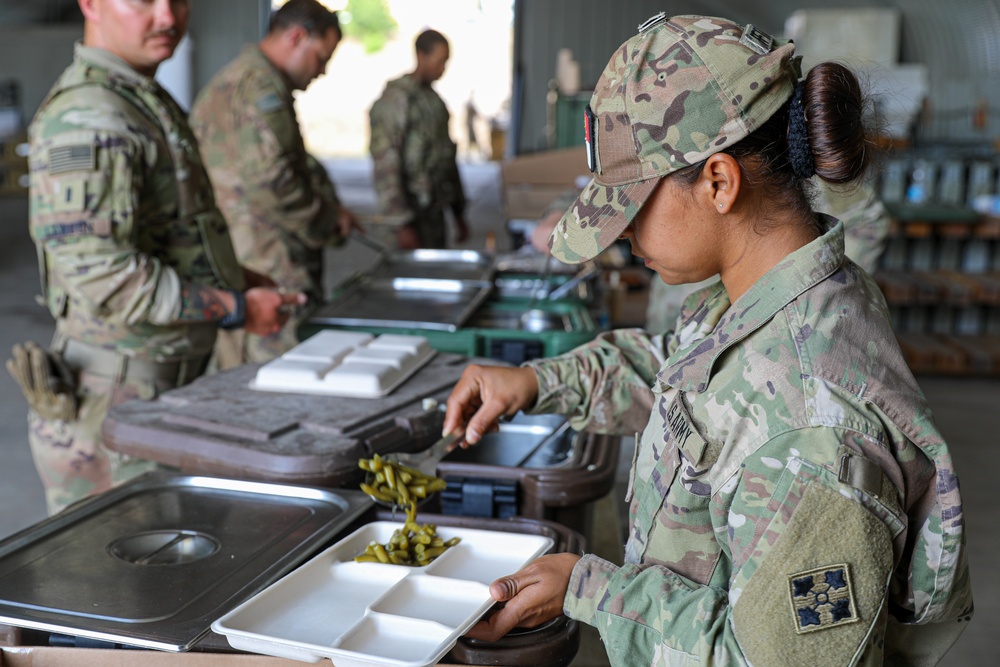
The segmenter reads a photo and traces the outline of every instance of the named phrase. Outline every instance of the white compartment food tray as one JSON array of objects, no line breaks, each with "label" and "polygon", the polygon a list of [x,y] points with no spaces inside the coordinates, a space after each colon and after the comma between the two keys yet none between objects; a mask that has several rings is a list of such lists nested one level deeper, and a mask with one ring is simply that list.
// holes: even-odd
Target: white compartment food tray
[{"label": "white compartment food tray", "polygon": [[366,398],[376,398],[386,396],[428,362],[435,354],[425,337],[384,334],[377,337],[366,333],[327,330],[318,333],[259,369],[250,387],[258,390],[307,393]]},{"label": "white compartment food tray", "polygon": [[337,667],[423,667],[438,662],[493,603],[488,586],[495,579],[514,572],[553,546],[550,537],[472,529],[440,527],[438,534],[446,540],[458,536],[462,540],[425,567],[353,562],[370,542],[386,543],[401,523],[382,521],[364,526],[213,623],[211,630],[226,637],[232,648],[309,662],[330,658]]}]

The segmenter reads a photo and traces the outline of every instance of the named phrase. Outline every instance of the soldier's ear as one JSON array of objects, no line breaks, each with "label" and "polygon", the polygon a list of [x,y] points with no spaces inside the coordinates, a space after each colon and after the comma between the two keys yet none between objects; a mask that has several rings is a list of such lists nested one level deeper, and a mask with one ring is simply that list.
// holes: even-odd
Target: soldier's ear
[{"label": "soldier's ear", "polygon": [[86,20],[92,22],[96,21],[99,17],[99,13],[97,10],[95,0],[78,0],[78,4],[83,15]]},{"label": "soldier's ear", "polygon": [[285,37],[292,46],[297,47],[308,38],[309,34],[307,30],[302,26],[296,25],[292,25],[286,30]]},{"label": "soldier's ear", "polygon": [[707,159],[699,179],[696,185],[696,192],[707,209],[722,213],[729,213],[740,191],[742,184],[742,172],[736,159],[725,153],[716,153]]}]

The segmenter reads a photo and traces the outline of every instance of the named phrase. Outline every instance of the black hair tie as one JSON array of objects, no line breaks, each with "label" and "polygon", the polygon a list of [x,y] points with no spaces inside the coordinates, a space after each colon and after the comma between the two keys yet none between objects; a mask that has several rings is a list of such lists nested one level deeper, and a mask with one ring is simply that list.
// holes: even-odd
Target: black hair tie
[{"label": "black hair tie", "polygon": [[815,174],[815,165],[806,125],[805,111],[803,102],[805,82],[800,80],[795,86],[790,105],[787,138],[789,159],[794,175],[800,179],[806,179]]}]

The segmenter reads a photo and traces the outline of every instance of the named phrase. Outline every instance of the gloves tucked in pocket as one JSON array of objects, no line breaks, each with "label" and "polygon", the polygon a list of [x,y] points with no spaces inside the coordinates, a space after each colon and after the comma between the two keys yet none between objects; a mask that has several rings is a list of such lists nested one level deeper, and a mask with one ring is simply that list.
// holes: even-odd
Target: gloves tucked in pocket
[{"label": "gloves tucked in pocket", "polygon": [[69,421],[76,418],[78,408],[73,375],[71,371],[59,356],[44,349],[31,340],[23,344],[15,344],[12,349],[12,358],[6,361],[6,368],[20,387],[32,410],[44,419]]}]

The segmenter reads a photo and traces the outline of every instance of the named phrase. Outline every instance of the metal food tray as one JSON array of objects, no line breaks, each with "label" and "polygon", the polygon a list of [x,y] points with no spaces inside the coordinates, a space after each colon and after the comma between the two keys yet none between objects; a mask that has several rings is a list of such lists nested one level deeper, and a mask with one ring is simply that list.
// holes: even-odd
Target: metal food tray
[{"label": "metal food tray", "polygon": [[419,249],[407,252],[394,252],[385,256],[379,265],[372,271],[372,276],[380,278],[417,278],[441,280],[455,280],[479,282],[492,280],[495,272],[495,263],[492,256],[472,250],[444,249]]},{"label": "metal food tray", "polygon": [[213,621],[294,567],[373,506],[369,498],[358,491],[337,491],[215,478],[151,473],[90,499],[0,542],[0,621],[16,626],[171,651],[186,651],[207,631]]},{"label": "metal food tray", "polygon": [[311,662],[328,657],[339,667],[420,667],[435,664],[494,603],[488,591],[491,582],[518,569],[553,546],[551,537],[463,528],[440,528],[438,533],[444,540],[459,536],[462,540],[425,567],[372,563],[357,563],[353,560],[370,542],[386,543],[402,523],[381,521],[363,526],[349,536],[212,624],[212,630],[226,636],[233,648]]},{"label": "metal food tray", "polygon": [[470,326],[475,328],[516,331],[521,330],[534,333],[550,332],[563,332],[567,333],[573,331],[573,322],[571,313],[547,311],[537,308],[520,312],[487,307],[477,313]]},{"label": "metal food tray", "polygon": [[492,282],[482,281],[443,280],[420,278],[375,278],[357,275],[339,288],[332,302],[319,307],[310,317],[310,321],[319,325],[411,328],[452,332],[459,329],[490,295]]},{"label": "metal food tray", "polygon": [[582,447],[576,432],[572,430],[566,417],[552,414],[530,415],[519,411],[510,422],[501,422],[496,431],[485,434],[475,447],[457,448],[444,457],[442,464],[472,464],[484,466],[501,466],[513,468],[542,469],[555,469],[571,464],[574,457]]}]

